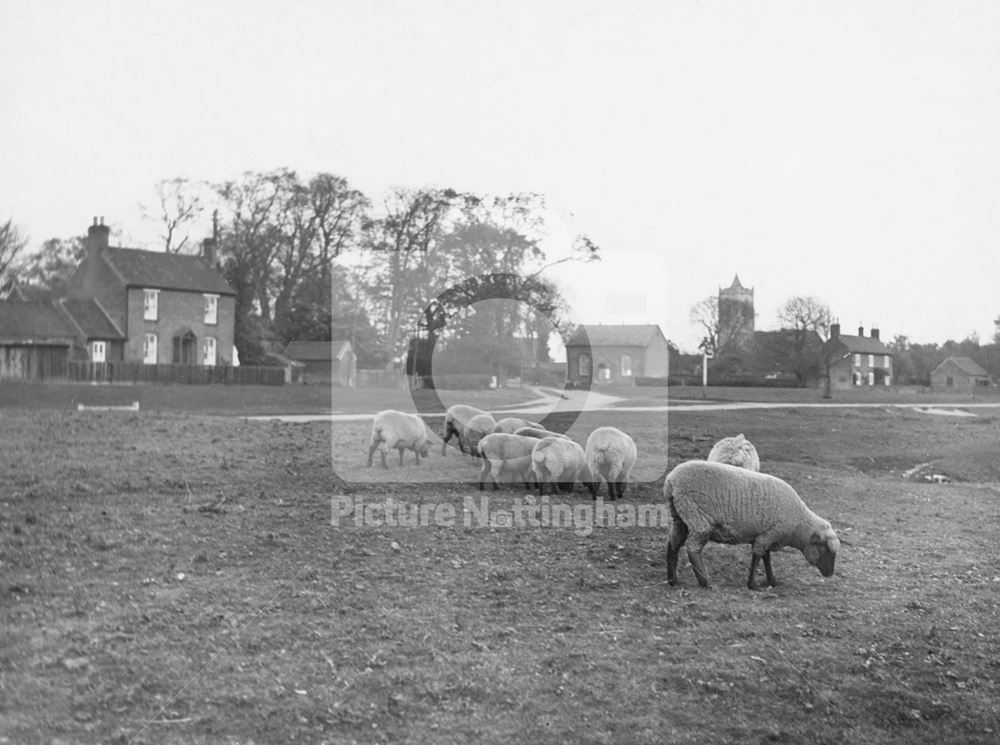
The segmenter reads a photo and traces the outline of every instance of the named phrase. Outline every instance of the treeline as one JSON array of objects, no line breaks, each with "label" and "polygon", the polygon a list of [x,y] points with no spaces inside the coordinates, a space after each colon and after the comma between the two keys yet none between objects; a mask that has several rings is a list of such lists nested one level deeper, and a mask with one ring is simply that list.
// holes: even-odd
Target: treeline
[{"label": "treeline", "polygon": [[[239,179],[215,184],[175,178],[156,184],[156,203],[143,211],[161,226],[162,251],[198,253],[205,238],[214,241],[222,270],[236,293],[236,345],[243,363],[263,363],[269,351],[290,341],[350,340],[363,367],[382,367],[404,357],[419,314],[435,296],[468,277],[493,272],[536,274],[556,262],[598,259],[599,249],[582,234],[560,249],[560,256],[548,256],[542,244],[550,229],[544,197],[536,194],[485,195],[442,188],[393,188],[377,204],[342,177],[329,173],[305,175],[287,169],[244,173]],[[555,328],[562,334],[568,327],[565,304],[556,301],[556,314],[544,319],[524,304],[508,302],[458,315],[441,338],[467,359],[480,346],[494,359],[511,353],[515,340],[538,339]],[[85,250],[84,238],[50,238],[36,253],[24,254],[7,267],[7,274],[32,292],[57,295]]]}]

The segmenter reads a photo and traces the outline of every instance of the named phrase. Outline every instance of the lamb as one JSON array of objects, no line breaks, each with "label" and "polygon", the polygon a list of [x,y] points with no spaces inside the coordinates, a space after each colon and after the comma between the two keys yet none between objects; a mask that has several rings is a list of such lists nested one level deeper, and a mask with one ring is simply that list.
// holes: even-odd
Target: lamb
[{"label": "lamb", "polygon": [[483,437],[493,432],[496,422],[492,415],[485,413],[476,415],[467,421],[462,437],[469,452],[476,458],[479,454],[478,444]]},{"label": "lamb", "polygon": [[479,452],[483,459],[479,481],[479,489],[484,490],[487,476],[491,478],[495,490],[499,489],[498,476],[505,473],[522,476],[527,488],[531,488],[530,479],[532,460],[532,452],[539,440],[506,433],[491,433],[482,438],[479,444]]},{"label": "lamb", "polygon": [[725,463],[755,471],[760,471],[760,463],[758,454],[753,444],[741,433],[734,437],[725,438],[717,442],[711,450],[707,458],[709,462]]},{"label": "lamb", "polygon": [[667,550],[667,577],[669,585],[676,585],[678,556],[681,546],[688,540],[688,556],[699,584],[704,588],[710,585],[701,552],[708,541],[731,544],[751,543],[752,556],[747,587],[752,590],[759,589],[755,576],[758,563],[763,560],[768,586],[776,585],[771,565],[771,550],[787,545],[800,549],[809,563],[817,567],[824,577],[832,576],[840,542],[830,523],[812,512],[789,484],[779,478],[732,465],[705,461],[687,461],[675,467],[665,479],[664,491],[672,521]]},{"label": "lamb", "polygon": [[492,432],[497,433],[515,433],[518,428],[530,427],[541,429],[541,425],[526,419],[514,417],[506,417],[497,421]]},{"label": "lamb", "polygon": [[585,451],[593,485],[590,490],[595,499],[602,479],[607,481],[610,501],[624,496],[624,490],[637,457],[637,450],[633,439],[626,433],[614,427],[604,426],[594,430],[587,439]]},{"label": "lamb", "polygon": [[547,437],[538,441],[533,448],[531,468],[535,476],[539,497],[543,494],[546,483],[550,485],[552,493],[556,493],[557,487],[563,491],[572,491],[574,484],[578,481],[584,483],[594,494],[595,488],[590,478],[590,473],[584,449],[575,442],[564,436],[560,437]]},{"label": "lamb", "polygon": [[457,404],[447,408],[444,420],[443,435],[442,456],[446,453],[447,445],[453,435],[457,437],[460,452],[465,452],[464,429],[469,420],[478,415],[484,415],[488,413],[471,405]]},{"label": "lamb", "polygon": [[404,450],[412,448],[416,457],[416,463],[419,464],[421,456],[426,457],[430,447],[430,441],[424,421],[417,415],[394,410],[385,410],[376,414],[373,424],[367,466],[372,467],[373,454],[380,445],[384,446],[381,453],[382,467],[387,469],[386,451],[391,448],[396,448],[399,452],[399,462],[402,466]]},{"label": "lamb", "polygon": [[560,433],[550,431],[536,427],[522,427],[516,430],[515,430],[513,434],[540,439],[548,437],[554,437],[566,439],[570,439],[567,435]]}]

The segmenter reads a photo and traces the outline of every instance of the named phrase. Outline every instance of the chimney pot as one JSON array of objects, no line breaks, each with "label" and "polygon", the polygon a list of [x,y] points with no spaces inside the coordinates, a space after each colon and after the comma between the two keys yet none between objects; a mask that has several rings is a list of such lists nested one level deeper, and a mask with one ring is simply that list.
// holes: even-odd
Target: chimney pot
[{"label": "chimney pot", "polygon": [[863,338],[864,334],[864,330],[863,325],[859,325],[858,330],[858,336]]}]

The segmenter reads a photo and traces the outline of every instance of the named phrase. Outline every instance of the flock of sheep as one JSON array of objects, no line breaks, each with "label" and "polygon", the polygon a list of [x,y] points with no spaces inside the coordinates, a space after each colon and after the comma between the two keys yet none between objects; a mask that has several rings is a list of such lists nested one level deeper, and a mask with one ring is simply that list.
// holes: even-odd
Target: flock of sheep
[{"label": "flock of sheep", "polygon": [[[748,588],[760,589],[756,579],[758,564],[763,563],[767,586],[776,585],[771,563],[771,551],[786,546],[795,547],[826,577],[832,576],[840,542],[830,523],[812,512],[787,482],[761,472],[759,456],[754,445],[741,434],[716,442],[706,461],[694,460],[679,464],[665,477],[664,492],[670,515],[670,531],[667,548],[667,580],[673,586],[677,581],[677,566],[680,549],[687,543],[687,554],[699,585],[710,586],[701,551],[707,543],[750,544],[752,549]],[[487,479],[498,489],[498,477],[507,475],[544,495],[544,490],[571,492],[577,482],[582,483],[595,499],[603,481],[607,483],[610,501],[622,497],[638,453],[633,439],[620,429],[604,425],[591,432],[584,447],[562,434],[543,429],[538,423],[515,417],[498,419],[475,407],[459,404],[447,409],[442,436],[442,456],[454,436],[460,449],[481,460],[479,488],[484,490]],[[381,448],[382,467],[387,467],[386,450],[397,448],[402,466],[404,450],[414,450],[417,463],[428,454],[432,437],[420,416],[388,409],[374,416],[367,464],[371,467],[375,451]]]}]

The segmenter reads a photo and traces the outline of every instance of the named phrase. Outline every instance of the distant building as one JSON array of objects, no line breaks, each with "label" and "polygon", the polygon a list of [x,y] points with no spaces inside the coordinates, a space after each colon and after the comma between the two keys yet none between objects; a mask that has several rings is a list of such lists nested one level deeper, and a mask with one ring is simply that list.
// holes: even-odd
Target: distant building
[{"label": "distant building", "polygon": [[962,356],[948,357],[932,370],[930,376],[932,389],[940,390],[971,391],[975,389],[991,385],[992,381],[989,373],[971,358]]},{"label": "distant building", "polygon": [[831,388],[836,389],[871,386],[890,386],[893,380],[893,353],[880,339],[879,329],[871,328],[869,337],[864,335],[864,328],[859,326],[857,336],[841,334],[839,322],[830,325],[830,366]]},{"label": "distant building", "polygon": [[288,344],[283,352],[285,356],[304,365],[303,375],[312,382],[326,382],[347,387],[354,387],[356,383],[356,356],[349,341],[333,341],[311,342],[293,341]]},{"label": "distant building", "polygon": [[66,377],[69,362],[79,341],[76,329],[55,302],[31,302],[13,298],[0,301],[0,378],[43,380]]},{"label": "distant building", "polygon": [[595,384],[634,385],[636,377],[667,378],[669,370],[669,349],[667,341],[659,326],[655,324],[631,325],[599,325],[580,325],[566,343],[567,364],[566,379],[569,384],[587,386]]},{"label": "distant building", "polygon": [[754,296],[754,288],[745,288],[741,283],[737,274],[732,283],[727,289],[719,288],[718,301],[718,317],[719,325],[717,349],[718,353],[734,354],[751,349],[754,341],[755,321]]}]

